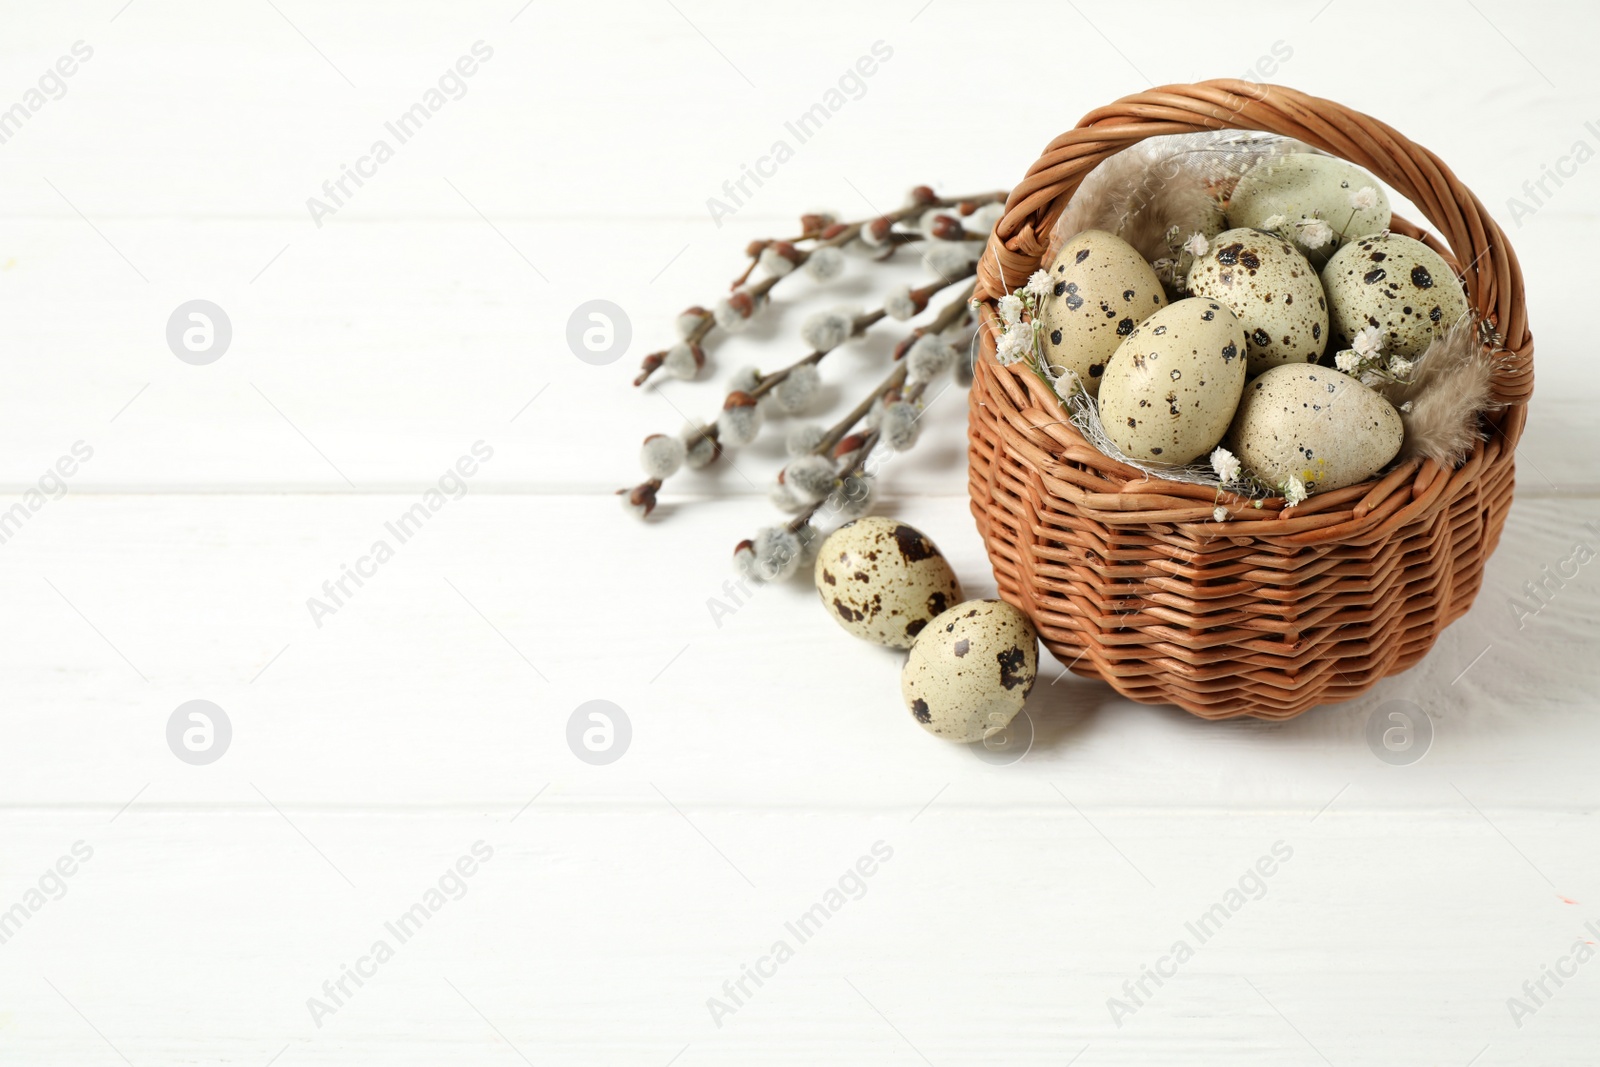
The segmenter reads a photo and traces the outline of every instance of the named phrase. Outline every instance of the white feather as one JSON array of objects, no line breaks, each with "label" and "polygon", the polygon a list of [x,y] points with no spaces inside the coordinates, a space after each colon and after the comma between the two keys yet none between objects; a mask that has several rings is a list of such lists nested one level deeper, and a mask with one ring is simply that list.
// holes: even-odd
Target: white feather
[{"label": "white feather", "polygon": [[1310,151],[1309,147],[1289,138],[1235,131],[1152,137],[1109,157],[1086,176],[1054,228],[1045,262],[1049,262],[1063,243],[1085,230],[1099,229],[1121,237],[1151,261],[1169,256],[1175,247],[1168,237],[1176,226],[1178,243],[1197,232],[1209,239],[1226,228],[1221,204],[1243,171],[1263,157],[1290,151]]}]

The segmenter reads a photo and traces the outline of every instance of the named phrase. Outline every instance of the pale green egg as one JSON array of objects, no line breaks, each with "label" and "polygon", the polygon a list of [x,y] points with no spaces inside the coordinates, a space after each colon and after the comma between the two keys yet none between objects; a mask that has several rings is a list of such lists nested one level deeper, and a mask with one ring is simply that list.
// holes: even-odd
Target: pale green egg
[{"label": "pale green egg", "polygon": [[1243,390],[1246,373],[1246,341],[1242,325],[1226,306],[1213,299],[1194,297],[1175,302],[1144,320],[1122,343],[1107,366],[1098,399],[1100,418],[1107,436],[1125,456],[1140,462],[1182,466],[1209,452],[1226,432]]},{"label": "pale green egg", "polygon": [[975,600],[959,604],[933,619],[919,635],[902,670],[901,685],[903,698],[914,719],[929,732],[956,742],[976,742],[1006,727],[1022,708],[1036,678],[1038,661],[1037,632],[1028,617],[1012,605],[998,600]]},{"label": "pale green egg", "polygon": [[1121,239],[1103,231],[1088,230],[1067,241],[1047,269],[1053,285],[1049,296],[1045,297],[1039,315],[1042,358],[1059,374],[1065,369],[1075,372],[1091,395],[1097,394],[1106,363],[1137,323],[1167,304],[1167,296],[1155,271],[1136,249]]},{"label": "pale green egg", "polygon": [[1324,492],[1365,482],[1381,470],[1398,454],[1404,434],[1401,416],[1389,401],[1351,376],[1329,367],[1289,364],[1271,369],[1248,382],[1226,441],[1245,469],[1269,485],[1283,486],[1292,475],[1311,491]]}]

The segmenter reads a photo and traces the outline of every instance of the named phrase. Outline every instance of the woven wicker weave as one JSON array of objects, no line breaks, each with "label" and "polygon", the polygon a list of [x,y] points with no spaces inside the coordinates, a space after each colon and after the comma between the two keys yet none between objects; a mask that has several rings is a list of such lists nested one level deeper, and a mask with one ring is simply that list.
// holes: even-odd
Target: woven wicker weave
[{"label": "woven wicker weave", "polygon": [[[1497,544],[1513,496],[1513,450],[1523,428],[1532,384],[1532,352],[1519,265],[1504,235],[1478,200],[1435,155],[1373,118],[1287,88],[1222,80],[1154,89],[1095,111],[1051,143],[1013,192],[981,262],[977,295],[984,301],[981,351],[970,397],[969,452],[971,505],[1004,597],[1032,617],[1046,646],[1076,673],[1102,679],[1133,701],[1176,704],[1208,720],[1244,716],[1284,720],[1319,704],[1347,700],[1422,659],[1443,628],[1466,612],[1480,588],[1485,560]],[[1414,460],[1367,484],[1321,494],[1286,512],[1280,499],[1234,508],[1228,522],[1213,522],[1214,489],[1150,478],[1101,454],[1066,422],[1060,402],[1030,371],[993,362],[994,299],[1039,270],[1052,227],[1085,174],[1108,156],[1146,137],[1227,128],[1267,131],[1299,139],[1366,168],[1419,207],[1446,243],[1396,217],[1393,230],[1425,241],[1462,273],[1470,302],[1502,338],[1491,390],[1500,407],[1487,420],[1493,432],[1456,471]]]}]

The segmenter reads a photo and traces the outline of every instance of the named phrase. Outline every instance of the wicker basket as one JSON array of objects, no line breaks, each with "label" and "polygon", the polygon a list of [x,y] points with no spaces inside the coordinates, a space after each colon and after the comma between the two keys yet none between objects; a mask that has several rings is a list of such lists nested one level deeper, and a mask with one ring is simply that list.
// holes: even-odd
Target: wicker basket
[{"label": "wicker basket", "polygon": [[[982,348],[970,397],[970,502],[1003,596],[1034,619],[1045,645],[1076,674],[1102,679],[1131,700],[1178,705],[1201,717],[1287,719],[1319,704],[1348,700],[1423,658],[1443,628],[1467,611],[1481,585],[1484,563],[1498,542],[1513,494],[1513,458],[1532,386],[1532,352],[1519,265],[1504,235],[1478,200],[1437,157],[1381,122],[1336,104],[1281,87],[1221,80],[1155,89],[1096,110],[1051,143],[1012,193],[979,267]],[[1465,280],[1469,301],[1497,332],[1505,350],[1496,361],[1490,435],[1456,471],[1412,459],[1374,482],[1317,495],[1287,512],[1279,499],[1223,523],[1213,522],[1214,489],[1155,479],[1107,457],[1078,435],[1053,393],[1023,367],[994,363],[994,301],[1040,268],[1052,228],[1084,175],[1108,156],[1147,137],[1231,128],[1288,135],[1362,166],[1419,206],[1449,246],[1397,217],[1392,230],[1422,239],[1444,256]]]}]

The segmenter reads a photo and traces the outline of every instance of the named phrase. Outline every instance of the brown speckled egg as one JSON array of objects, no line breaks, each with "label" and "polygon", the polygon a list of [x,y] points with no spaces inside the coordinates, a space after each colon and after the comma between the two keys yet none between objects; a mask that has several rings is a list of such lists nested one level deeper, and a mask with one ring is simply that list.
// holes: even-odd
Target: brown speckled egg
[{"label": "brown speckled egg", "polygon": [[1329,300],[1334,352],[1352,347],[1355,334],[1364,327],[1376,326],[1385,332],[1383,354],[1413,358],[1424,350],[1435,335],[1449,328],[1468,310],[1462,284],[1441,256],[1419,241],[1393,233],[1387,237],[1370,236],[1344,246],[1330,259],[1321,276]]},{"label": "brown speckled egg", "polygon": [[1248,346],[1248,373],[1258,374],[1276,365],[1317,362],[1326,348],[1330,318],[1320,279],[1311,264],[1291,244],[1274,235],[1251,229],[1232,229],[1215,237],[1207,254],[1196,261],[1188,277],[1191,293],[1221,302],[1232,310],[1244,328]]},{"label": "brown speckled egg", "polygon": [[1058,371],[1069,368],[1077,373],[1090,395],[1097,393],[1106,362],[1137,324],[1167,304],[1167,296],[1155,271],[1137,250],[1121,239],[1103,231],[1089,229],[1068,241],[1047,269],[1054,284],[1039,313],[1041,349],[1046,361]]},{"label": "brown speckled egg", "polygon": [[902,695],[915,720],[931,733],[957,742],[975,742],[1007,726],[1022,707],[1037,674],[1037,634],[1029,618],[1011,605],[999,600],[978,600],[961,603],[933,619],[914,644],[901,674]]},{"label": "brown speckled egg", "polygon": [[842,525],[822,542],[814,568],[814,580],[825,608],[846,631],[869,642],[896,648],[909,648],[930,620],[961,600],[960,586],[947,560],[929,538],[906,524],[885,517],[867,517]]},{"label": "brown speckled egg", "polygon": [[1289,365],[1271,369],[1248,383],[1228,436],[1228,446],[1247,470],[1268,484],[1282,486],[1292,474],[1310,490],[1323,492],[1365,482],[1395,457],[1403,440],[1403,425],[1397,409],[1380,394],[1340,371],[1319,366]]},{"label": "brown speckled egg", "polygon": [[[1298,234],[1298,221],[1320,218],[1347,240],[1379,232],[1391,225],[1390,203],[1380,184],[1368,173],[1342,159],[1310,153],[1292,153],[1261,160],[1238,181],[1225,211],[1232,227],[1262,227],[1270,217],[1282,215]],[[1334,251],[1332,243],[1316,248],[1299,246],[1310,262],[1320,268]],[[1373,193],[1373,206],[1356,209],[1351,196],[1369,187]]]},{"label": "brown speckled egg", "polygon": [[1146,319],[1124,341],[1107,366],[1099,396],[1099,414],[1107,437],[1129,458],[1148,463],[1178,465],[1188,463],[1211,450],[1229,427],[1245,383],[1246,345],[1243,327],[1227,306],[1208,298],[1189,298],[1175,302]]}]

